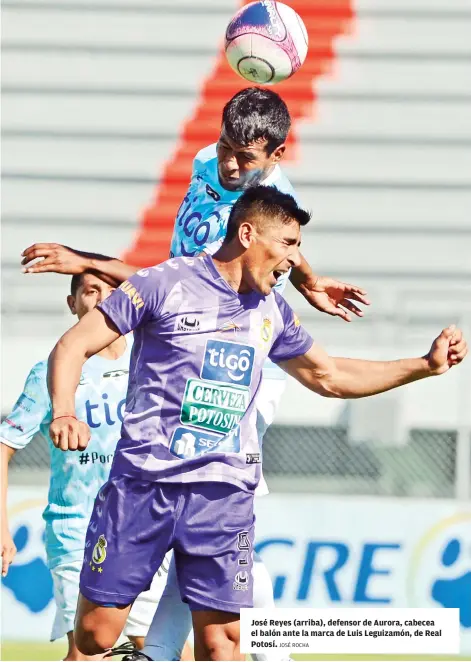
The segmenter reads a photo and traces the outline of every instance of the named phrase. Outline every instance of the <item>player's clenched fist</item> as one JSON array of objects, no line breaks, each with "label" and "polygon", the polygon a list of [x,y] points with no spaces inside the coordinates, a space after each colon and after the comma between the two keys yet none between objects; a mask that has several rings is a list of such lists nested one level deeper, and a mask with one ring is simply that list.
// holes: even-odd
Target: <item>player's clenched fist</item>
[{"label": "player's clenched fist", "polygon": [[461,330],[452,325],[444,329],[438,337],[434,341],[429,352],[425,357],[430,368],[431,374],[438,375],[445,373],[453,366],[461,363],[467,354],[468,350],[467,343],[464,338]]},{"label": "player's clenched fist", "polygon": [[84,450],[87,446],[90,439],[90,430],[87,424],[78,420],[73,416],[61,416],[54,419],[51,424],[49,429],[50,437],[54,445],[61,450],[66,451]]}]

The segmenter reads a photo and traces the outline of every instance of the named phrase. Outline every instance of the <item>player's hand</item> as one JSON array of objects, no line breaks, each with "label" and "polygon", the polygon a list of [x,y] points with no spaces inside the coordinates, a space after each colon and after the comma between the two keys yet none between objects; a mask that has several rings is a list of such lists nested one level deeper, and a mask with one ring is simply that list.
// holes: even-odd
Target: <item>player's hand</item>
[{"label": "player's hand", "polygon": [[5,577],[7,575],[9,567],[13,560],[15,555],[16,555],[17,549],[11,536],[8,525],[5,521],[2,522],[1,535],[2,564],[2,577]]},{"label": "player's hand", "polygon": [[468,352],[467,342],[463,337],[462,331],[452,325],[443,330],[439,336],[434,341],[429,352],[425,357],[432,375],[439,375],[444,373],[454,366],[462,362]]},{"label": "player's hand", "polygon": [[55,447],[63,451],[80,451],[85,450],[90,439],[90,430],[87,424],[78,420],[73,416],[62,416],[53,420],[50,426],[49,431],[50,437]]},{"label": "player's hand", "polygon": [[[66,246],[53,243],[36,243],[24,250],[22,254],[23,258],[21,264],[25,266],[23,273],[42,273],[49,272],[72,275],[83,274],[90,266],[90,261],[85,255]],[[39,258],[43,258],[35,264],[29,265],[32,261]]]},{"label": "player's hand", "polygon": [[358,302],[365,305],[370,305],[370,301],[367,299],[365,290],[356,286],[333,279],[329,277],[319,276],[319,277],[307,280],[299,285],[299,289],[308,302],[314,307],[320,311],[333,316],[337,316],[347,322],[351,322],[351,317],[349,311],[358,317],[362,317],[364,313],[354,302]]}]

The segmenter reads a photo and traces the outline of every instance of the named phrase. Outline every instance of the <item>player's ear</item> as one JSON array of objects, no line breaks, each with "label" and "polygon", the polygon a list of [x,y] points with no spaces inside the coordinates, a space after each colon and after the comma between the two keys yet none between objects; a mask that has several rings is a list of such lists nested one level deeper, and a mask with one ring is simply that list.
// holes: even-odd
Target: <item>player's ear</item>
[{"label": "player's ear", "polygon": [[238,231],[238,237],[241,244],[245,249],[249,248],[252,242],[255,238],[255,234],[256,234],[254,226],[248,222],[244,222],[239,225]]},{"label": "player's ear", "polygon": [[286,149],[286,145],[284,143],[280,145],[272,152],[271,156],[273,163],[276,163],[280,161],[283,157]]},{"label": "player's ear", "polygon": [[67,298],[67,304],[72,314],[75,315],[77,314],[75,304],[75,297],[71,295],[68,295]]}]

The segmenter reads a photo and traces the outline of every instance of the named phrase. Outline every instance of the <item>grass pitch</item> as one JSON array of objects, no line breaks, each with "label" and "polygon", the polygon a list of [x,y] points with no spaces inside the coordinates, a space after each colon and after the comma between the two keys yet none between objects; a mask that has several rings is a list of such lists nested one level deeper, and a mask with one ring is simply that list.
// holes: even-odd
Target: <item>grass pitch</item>
[{"label": "grass pitch", "polygon": [[[66,642],[44,643],[34,643],[5,641],[1,645],[1,659],[5,661],[50,661],[61,660],[65,656],[67,649]],[[353,662],[360,661],[382,662],[408,660],[419,662],[423,661],[432,662],[436,660],[462,661],[470,658],[456,656],[439,656],[435,657],[429,656],[398,656],[384,655],[380,656],[370,655],[343,655],[339,656],[331,655],[298,655],[294,654],[292,659],[302,661],[317,661],[324,660],[327,662]]]}]

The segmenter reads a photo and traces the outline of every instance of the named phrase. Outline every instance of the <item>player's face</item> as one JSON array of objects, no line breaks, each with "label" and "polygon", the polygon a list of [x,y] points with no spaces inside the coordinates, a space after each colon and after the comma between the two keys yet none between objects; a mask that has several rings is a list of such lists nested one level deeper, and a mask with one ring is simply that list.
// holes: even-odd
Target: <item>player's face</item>
[{"label": "player's face", "polygon": [[291,224],[269,224],[261,229],[253,229],[254,234],[247,247],[245,257],[244,281],[249,287],[266,296],[270,293],[279,278],[284,274],[301,263],[301,257],[299,249],[301,238],[300,225],[294,220]]},{"label": "player's face", "polygon": [[266,152],[267,140],[258,140],[246,146],[239,145],[230,139],[222,128],[217,147],[218,172],[221,185],[226,189],[234,191],[247,189],[252,186],[256,186],[268,176],[273,168],[281,159],[285,150],[285,145],[278,146],[270,155]]},{"label": "player's face", "polygon": [[74,297],[71,294],[68,298],[68,304],[71,311],[74,314],[80,319],[88,312],[94,309],[97,305],[103,301],[116,289],[92,274],[85,274],[82,278],[81,283]]}]

